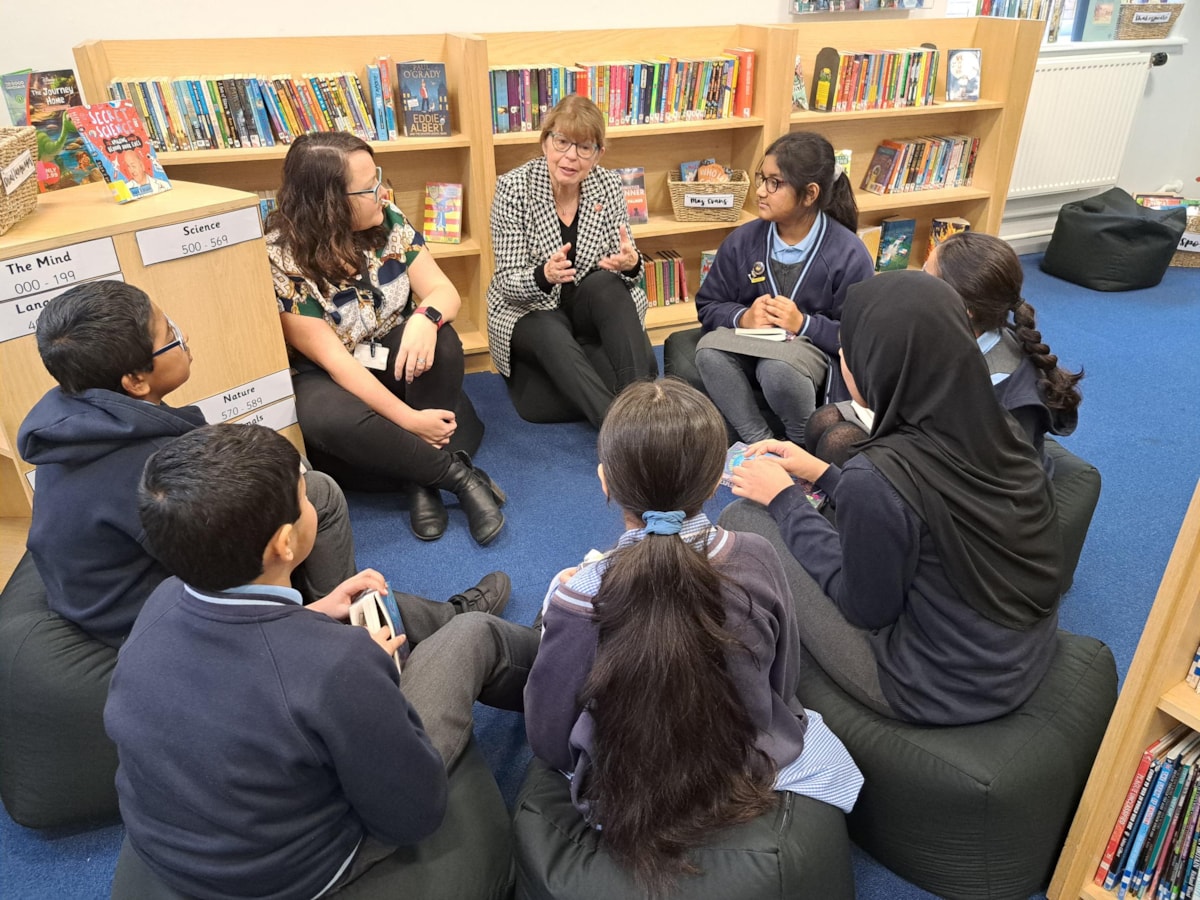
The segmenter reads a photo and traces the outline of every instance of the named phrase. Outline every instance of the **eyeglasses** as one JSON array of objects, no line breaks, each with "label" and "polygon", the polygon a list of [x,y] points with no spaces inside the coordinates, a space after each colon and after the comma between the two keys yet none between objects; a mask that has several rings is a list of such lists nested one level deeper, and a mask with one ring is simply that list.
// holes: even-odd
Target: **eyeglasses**
[{"label": "eyeglasses", "polygon": [[348,191],[347,195],[352,196],[371,194],[373,202],[378,203],[385,188],[382,169],[381,167],[376,167],[376,183],[372,188],[355,191]]},{"label": "eyeglasses", "polygon": [[155,358],[177,347],[181,348],[186,352],[188,348],[181,332],[177,325],[168,317],[166,320],[169,328],[174,337],[174,340],[162,347],[152,352],[152,358]]},{"label": "eyeglasses", "polygon": [[756,172],[754,176],[756,188],[761,187],[765,184],[767,192],[771,194],[775,193],[783,186],[788,183],[779,178],[774,176],[765,176],[760,172]]},{"label": "eyeglasses", "polygon": [[582,159],[592,159],[601,148],[597,143],[572,141],[563,134],[556,132],[550,133],[551,143],[555,150],[561,153],[566,153],[573,145],[576,149],[577,155]]}]

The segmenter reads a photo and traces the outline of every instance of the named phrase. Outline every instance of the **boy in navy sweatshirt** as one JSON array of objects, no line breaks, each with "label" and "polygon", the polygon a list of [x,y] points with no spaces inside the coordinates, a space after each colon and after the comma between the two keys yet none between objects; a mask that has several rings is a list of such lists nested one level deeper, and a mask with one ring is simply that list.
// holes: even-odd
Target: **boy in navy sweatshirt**
[{"label": "boy in navy sweatshirt", "polygon": [[[18,433],[18,449],[25,460],[38,468],[28,547],[46,587],[49,607],[106,644],[120,646],[146,598],[170,572],[147,546],[136,512],[136,488],[146,459],[165,443],[206,423],[199,407],[170,408],[162,400],[189,379],[192,354],[184,334],[140,288],[119,281],[98,281],[78,285],[49,302],[39,315],[37,337],[42,362],[58,383],[30,410]],[[313,554],[294,579],[306,602],[318,601],[356,571],[353,543],[345,497],[329,476],[311,471],[306,479],[308,495],[318,512],[318,532]],[[464,594],[471,607],[497,611],[507,599],[507,577],[498,573]],[[453,613],[446,608],[444,616],[422,611],[439,623]],[[412,598],[436,612],[434,603]]]},{"label": "boy in navy sweatshirt", "polygon": [[[106,729],[119,750],[117,788],[128,839],[114,884],[114,896],[137,895],[148,888],[129,873],[138,869],[190,897],[312,898],[336,892],[403,847],[393,866],[424,865],[410,848],[438,830],[446,810],[448,779],[471,737],[473,700],[520,710],[523,687],[539,641],[535,631],[476,611],[458,616],[416,645],[400,675],[391,656],[405,638],[345,625],[302,605],[290,577],[311,549],[317,525],[296,451],[283,437],[259,425],[222,425],[197,428],[155,453],[147,463],[139,493],[139,511],[150,545],[175,576],[150,595],[118,659],[105,712]],[[478,866],[479,842],[463,841],[453,849],[456,866]],[[337,589],[345,600],[379,576],[362,572]]]}]

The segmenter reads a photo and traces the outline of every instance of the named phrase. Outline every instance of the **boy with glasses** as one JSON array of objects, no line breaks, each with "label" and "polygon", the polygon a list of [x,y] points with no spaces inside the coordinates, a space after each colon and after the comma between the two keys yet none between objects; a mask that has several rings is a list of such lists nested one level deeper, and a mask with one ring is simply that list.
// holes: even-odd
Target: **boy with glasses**
[{"label": "boy with glasses", "polygon": [[[148,545],[137,515],[137,484],[148,456],[175,438],[207,424],[199,407],[170,408],[162,400],[188,380],[192,357],[185,335],[141,289],[122,281],[95,281],[76,286],[46,304],[38,318],[37,342],[44,365],[58,383],[32,408],[19,429],[17,447],[24,460],[38,467],[32,519],[27,545],[46,587],[49,608],[110,647],[122,644],[147,596],[171,573]],[[318,531],[314,551],[294,582],[307,602],[321,601],[317,608],[344,619],[349,600],[336,591],[356,570],[346,498],[330,477],[311,471],[306,478],[309,499],[317,509]],[[460,597],[460,607],[499,611],[507,600],[508,578],[497,572]],[[398,598],[423,607],[412,615],[432,627],[451,618],[456,608],[398,594]]]}]

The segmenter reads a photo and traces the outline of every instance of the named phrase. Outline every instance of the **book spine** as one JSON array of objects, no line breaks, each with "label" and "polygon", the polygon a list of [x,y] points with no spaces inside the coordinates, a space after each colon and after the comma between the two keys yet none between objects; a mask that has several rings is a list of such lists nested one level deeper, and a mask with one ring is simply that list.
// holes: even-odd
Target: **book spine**
[{"label": "book spine", "polygon": [[320,130],[307,105],[306,100],[296,80],[289,76],[280,76],[280,84],[285,91],[299,121],[300,131],[304,133],[314,133]]},{"label": "book spine", "polygon": [[218,131],[212,119],[208,104],[201,85],[199,78],[188,78],[186,82],[196,107],[204,134],[208,143],[208,147],[214,149],[219,146]]},{"label": "book spine", "polygon": [[375,139],[381,141],[388,140],[386,120],[386,114],[384,110],[382,85],[379,67],[377,64],[368,64],[367,69],[368,86],[370,93],[375,122]]},{"label": "book spine", "polygon": [[237,79],[231,76],[226,76],[218,80],[219,92],[224,100],[229,119],[229,126],[232,138],[236,147],[251,147],[250,137],[245,125],[240,94],[237,87]]},{"label": "book spine", "polygon": [[1150,829],[1161,809],[1165,793],[1175,771],[1175,765],[1168,759],[1160,770],[1142,819],[1138,826],[1130,845],[1128,860],[1121,874],[1118,891],[1119,897],[1123,898],[1130,888],[1136,873],[1140,871],[1144,848]]},{"label": "book spine", "polygon": [[278,143],[291,144],[293,137],[274,88],[269,80],[262,78],[256,78],[255,82],[259,94],[262,98],[267,116]]},{"label": "book spine", "polygon": [[348,87],[357,112],[364,135],[364,140],[371,140],[375,139],[376,126],[373,115],[373,111],[368,105],[367,96],[364,92],[361,80],[356,73],[351,72],[346,75]]},{"label": "book spine", "polygon": [[258,131],[249,89],[247,83],[247,79],[243,76],[236,76],[230,79],[236,98],[235,103],[239,134],[241,138],[243,147],[259,147],[263,145],[262,138]]}]

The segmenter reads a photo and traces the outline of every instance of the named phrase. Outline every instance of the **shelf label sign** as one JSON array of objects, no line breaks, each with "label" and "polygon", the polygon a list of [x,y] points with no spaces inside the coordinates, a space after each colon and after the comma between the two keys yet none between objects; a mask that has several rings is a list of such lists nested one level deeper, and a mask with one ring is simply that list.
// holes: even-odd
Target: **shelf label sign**
[{"label": "shelf label sign", "polygon": [[10,195],[29,178],[35,175],[36,169],[30,150],[24,150],[11,163],[0,170],[0,182],[3,186],[3,190],[6,195]]},{"label": "shelf label sign", "polygon": [[215,216],[138,231],[136,237],[144,266],[192,256],[260,238],[262,234],[258,208],[244,208]]},{"label": "shelf label sign", "polygon": [[1163,24],[1170,21],[1172,13],[1168,11],[1166,12],[1134,12],[1132,18],[1132,24]]},{"label": "shelf label sign", "polygon": [[298,423],[295,400],[294,396],[290,396],[281,401],[259,409],[241,419],[236,420],[234,424],[258,424],[279,431]]},{"label": "shelf label sign", "polygon": [[[0,304],[0,343],[36,333],[37,320],[41,310],[49,301],[69,290],[70,286],[44,292],[32,297],[22,298]],[[107,280],[124,281],[121,273],[109,275]]]},{"label": "shelf label sign", "polygon": [[0,261],[0,303],[18,299],[25,299],[44,292],[69,287],[80,282],[120,273],[120,268],[112,238],[102,238]]},{"label": "shelf label sign", "polygon": [[732,209],[734,205],[734,194],[684,194],[684,206],[695,208],[723,208]]},{"label": "shelf label sign", "polygon": [[208,422],[217,423],[230,421],[275,403],[286,397],[292,397],[294,393],[289,370],[285,369],[196,402]]},{"label": "shelf label sign", "polygon": [[1177,247],[1177,251],[1200,253],[1200,236],[1194,233],[1189,232],[1185,232],[1182,237]]}]

